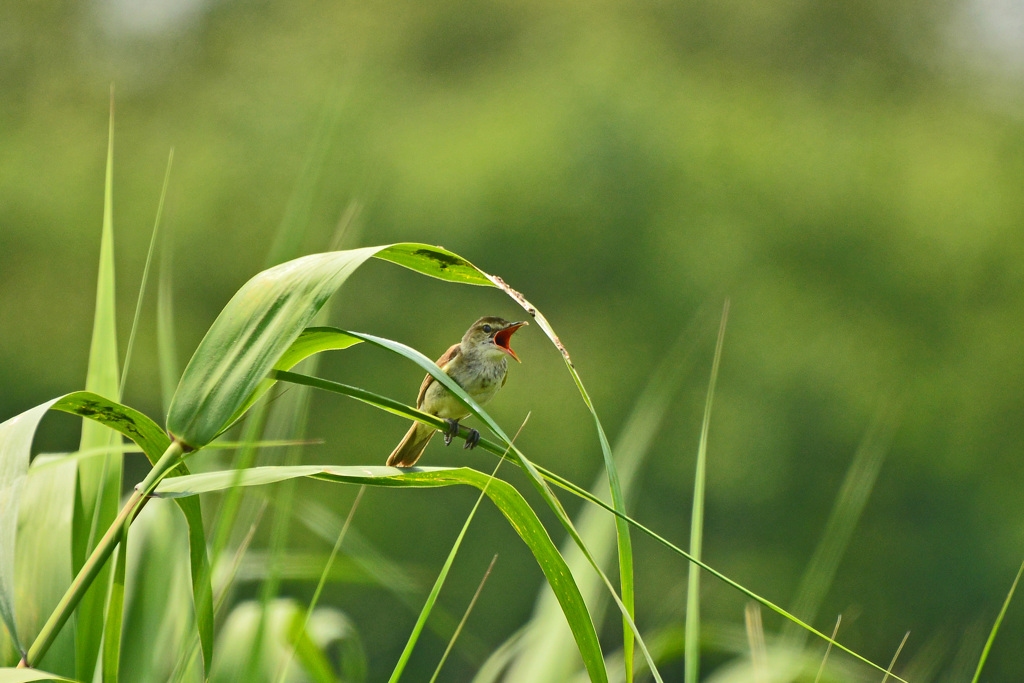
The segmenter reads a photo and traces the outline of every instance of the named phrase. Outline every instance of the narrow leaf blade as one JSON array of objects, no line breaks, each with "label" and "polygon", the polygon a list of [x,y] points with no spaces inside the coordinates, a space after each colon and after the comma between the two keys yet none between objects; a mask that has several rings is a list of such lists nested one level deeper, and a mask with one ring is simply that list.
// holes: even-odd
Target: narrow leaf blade
[{"label": "narrow leaf blade", "polygon": [[483,489],[531,550],[561,605],[587,667],[595,680],[605,680],[603,657],[592,620],[572,575],[535,513],[515,488],[499,479],[487,486],[490,476],[468,468],[416,468],[407,470],[385,467],[345,467],[296,466],[292,467],[259,467],[241,471],[218,471],[164,480],[157,489],[157,496],[187,496],[221,490],[234,485],[245,486],[261,485],[298,477],[308,477],[343,483],[377,486],[429,488],[456,485],[470,485]]},{"label": "narrow leaf blade", "polygon": [[[114,133],[113,98],[111,105],[105,179],[103,218],[94,320],[86,384],[86,390],[114,399],[119,398],[119,368],[116,324],[113,219],[113,167]],[[87,460],[79,463],[79,480],[73,528],[73,557],[75,572],[80,568],[105,529],[112,523],[118,512],[122,474],[123,457],[115,452],[105,457]],[[76,675],[82,679],[91,678],[99,652],[109,577],[105,569],[78,605],[76,627]],[[81,450],[110,445],[115,437],[97,424],[88,421],[83,424],[80,446]]]}]

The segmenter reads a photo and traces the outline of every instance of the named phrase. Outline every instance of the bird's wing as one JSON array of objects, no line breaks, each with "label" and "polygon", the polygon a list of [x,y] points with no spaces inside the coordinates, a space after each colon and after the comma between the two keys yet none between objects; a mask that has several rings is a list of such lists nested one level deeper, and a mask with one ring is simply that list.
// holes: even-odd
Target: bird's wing
[{"label": "bird's wing", "polygon": [[[445,352],[435,363],[442,369],[458,355],[460,348],[460,344],[456,343]],[[421,407],[427,390],[431,383],[435,381],[433,375],[427,374],[421,385],[417,399],[417,408]]]}]

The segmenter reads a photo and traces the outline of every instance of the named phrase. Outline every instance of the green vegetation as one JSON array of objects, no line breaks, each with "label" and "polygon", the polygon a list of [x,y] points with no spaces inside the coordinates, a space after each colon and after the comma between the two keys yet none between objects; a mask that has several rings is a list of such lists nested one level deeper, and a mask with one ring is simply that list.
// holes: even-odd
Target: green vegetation
[{"label": "green vegetation", "polygon": [[[625,514],[621,486],[601,424],[568,354],[544,316],[519,293],[451,252],[421,244],[401,244],[304,256],[269,269],[251,279],[223,309],[186,368],[170,402],[167,435],[147,416],[91,391],[77,392],[48,402],[0,425],[0,447],[3,451],[5,507],[18,519],[22,489],[29,470],[29,452],[41,417],[49,408],[71,412],[133,440],[154,463],[97,542],[93,521],[87,556],[78,564],[77,575],[31,643],[22,645],[16,602],[27,602],[35,614],[43,610],[38,596],[16,590],[13,571],[17,534],[8,525],[4,534],[4,585],[0,593],[6,630],[21,666],[60,673],[61,661],[46,657],[74,611],[99,608],[98,633],[77,638],[94,646],[84,654],[91,670],[102,649],[103,679],[116,681],[119,677],[128,542],[131,523],[153,495],[176,498],[303,477],[387,487],[429,487],[465,483],[480,488],[481,495],[460,532],[390,680],[399,680],[482,497],[488,495],[532,551],[558,601],[592,681],[608,681],[607,669],[592,618],[572,574],[536,514],[513,486],[468,468],[327,467],[311,466],[240,468],[190,475],[184,462],[233,426],[270,388],[277,379],[346,394],[386,410],[441,426],[443,421],[360,389],[285,371],[319,350],[351,348],[356,342],[368,342],[410,359],[449,388],[504,444],[481,443],[482,448],[509,458],[522,470],[568,532],[619,607],[626,624],[623,647],[625,678],[633,678],[632,650],[635,637],[651,676],[663,680],[630,613],[546,481],[550,480],[615,514],[623,594],[633,595],[629,524],[657,539],[657,535]],[[565,364],[593,414],[609,467],[606,474],[620,508],[609,507],[560,477],[537,468],[471,397],[426,357],[403,344],[375,336],[308,326],[331,296],[357,268],[373,256],[454,283],[497,286],[531,314],[565,358]],[[213,593],[202,515],[198,505],[180,505],[190,529],[194,631],[203,650],[202,669],[194,659],[178,660],[179,677],[212,675]],[[289,628],[286,650],[310,649],[309,619],[341,541],[340,536],[299,629]],[[115,335],[94,333],[92,358],[103,358],[95,349],[114,346],[103,361],[90,365],[90,376],[118,377]],[[695,553],[676,552],[809,631],[811,627],[699,561],[699,542]],[[97,312],[114,310],[113,268],[101,266]],[[707,432],[713,391],[709,391],[699,458],[698,492],[703,492]],[[111,222],[104,220],[103,264],[112,260]],[[687,637],[687,661],[694,663],[699,656],[698,640]],[[111,590],[103,591],[108,562],[117,550]],[[47,546],[52,564],[64,564],[63,547]],[[699,533],[703,495],[695,497],[695,527]],[[245,667],[258,676],[263,667],[255,653]],[[868,660],[814,630],[816,634],[871,666]],[[280,678],[287,678],[292,654],[280,664]],[[724,324],[723,318],[712,381],[717,374]],[[688,611],[689,632],[696,633],[695,609]],[[98,313],[96,327],[102,329],[111,317]],[[102,457],[121,461],[123,448]],[[72,520],[89,511],[76,504]],[[105,212],[110,216],[110,170]],[[339,673],[319,666],[320,673],[332,677]],[[79,458],[78,467],[102,458]],[[91,625],[77,622],[76,635]],[[72,528],[89,529],[90,525],[80,521]],[[94,484],[102,496],[106,481]],[[263,600],[264,616],[272,603]],[[78,669],[80,679],[91,675]]]},{"label": "green vegetation", "polygon": [[[1019,76],[1003,34],[985,33],[993,3],[655,3],[419,3],[414,6],[200,2],[138,5],[16,3],[0,11],[0,559],[0,667],[16,666],[23,650],[39,668],[75,680],[387,680],[567,681],[686,680],[879,681],[897,652],[893,673],[910,682],[1017,680],[1024,668],[1019,580],[1024,307]],[[433,444],[417,472],[398,474],[381,466],[414,412],[408,407],[425,367],[480,314],[521,319],[523,305],[548,315],[516,336],[520,357],[500,398],[466,422],[486,437],[474,452]],[[104,139],[106,97],[113,82],[117,112]],[[729,300],[729,326],[716,346],[715,320]],[[0,669],[0,682],[32,679],[33,671]]]}]

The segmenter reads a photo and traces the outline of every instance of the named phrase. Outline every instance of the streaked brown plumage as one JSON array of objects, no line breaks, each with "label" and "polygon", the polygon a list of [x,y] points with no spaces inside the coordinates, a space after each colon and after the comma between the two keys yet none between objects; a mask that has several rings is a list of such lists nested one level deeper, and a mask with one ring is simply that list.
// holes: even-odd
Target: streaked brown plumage
[{"label": "streaked brown plumage", "polygon": [[[497,317],[483,317],[476,321],[467,331],[460,342],[449,348],[435,363],[456,382],[481,406],[492,399],[507,379],[507,356],[520,360],[508,344],[512,334],[527,322],[523,321],[511,323]],[[445,419],[449,422],[450,430],[445,433],[447,444],[458,429],[458,421],[470,415],[467,408],[429,373],[422,382],[417,399],[417,408],[432,415]],[[437,430],[432,426],[415,421],[403,439],[387,459],[387,466],[413,467]],[[480,437],[476,430],[472,430],[464,448],[473,448]]]}]

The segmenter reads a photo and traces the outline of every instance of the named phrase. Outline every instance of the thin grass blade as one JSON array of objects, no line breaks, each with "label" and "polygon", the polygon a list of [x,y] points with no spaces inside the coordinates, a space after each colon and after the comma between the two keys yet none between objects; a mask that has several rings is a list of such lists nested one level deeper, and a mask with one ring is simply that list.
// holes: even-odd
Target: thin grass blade
[{"label": "thin grass blade", "polygon": [[[831,653],[832,643],[830,642],[827,646],[814,680],[814,683],[819,683],[824,672],[830,653]],[[833,641],[837,636],[838,630],[841,624],[842,615],[839,615],[832,633],[831,638]]]},{"label": "thin grass blade", "polygon": [[430,592],[390,678],[388,683],[397,683],[400,679],[419,637],[443,586],[466,533],[473,519],[480,504],[487,492],[501,463],[500,460],[489,480],[483,487],[455,541],[437,578]]},{"label": "thin grass blade", "polygon": [[456,629],[452,635],[429,683],[435,683],[440,672],[463,628],[469,617],[496,562],[498,555],[494,555],[465,611],[465,612]]},{"label": "thin grass blade", "polygon": [[751,602],[746,605],[744,613],[746,631],[750,648],[751,670],[753,677],[753,683],[767,683],[770,676],[767,660],[767,649],[761,617],[760,607],[757,603]]},{"label": "thin grass blade", "polygon": [[[886,456],[891,433],[891,426],[883,424],[880,417],[867,431],[847,471],[826,524],[825,529],[798,587],[792,611],[809,622],[813,622],[829,588],[873,488]],[[790,622],[784,629],[784,633],[791,646],[796,647],[802,645],[808,633]]]},{"label": "thin grass blade", "polygon": [[162,404],[165,414],[168,410],[180,375],[174,318],[173,269],[173,241],[169,232],[165,230],[164,242],[161,255],[160,275],[158,285],[156,314],[157,358],[158,363]]},{"label": "thin grass blade", "polygon": [[[119,357],[116,326],[113,221],[113,176],[114,129],[113,96],[112,92],[105,180],[102,231],[94,319],[87,376],[85,386],[86,390],[115,400],[119,398]],[[113,453],[106,457],[79,463],[79,477],[73,529],[73,559],[75,572],[79,570],[97,541],[117,516],[120,500],[122,476],[122,456]],[[77,677],[83,679],[91,678],[99,652],[106,606],[109,571],[106,566],[78,605],[75,628]],[[86,421],[82,428],[80,451],[117,443],[117,437],[94,422]]]},{"label": "thin grass blade", "polygon": [[[651,449],[651,445],[670,409],[673,397],[679,389],[684,375],[692,368],[691,356],[696,347],[696,319],[679,337],[651,375],[647,385],[635,403],[613,447],[622,493],[629,501],[632,487]],[[558,604],[549,592],[543,590],[537,597],[533,614],[524,633],[513,636],[520,645],[514,658],[509,664],[508,680],[526,680],[538,682],[562,683],[568,679],[577,667],[577,660],[573,656],[571,634],[565,628]],[[617,534],[615,524],[601,507],[585,505],[575,520],[580,533],[600,565],[607,568],[617,548]],[[570,537],[561,546],[562,553],[594,615],[597,628],[601,628],[605,590],[598,577],[586,571],[588,561]],[[596,497],[608,487],[606,472],[601,471],[589,490]],[[491,657],[508,657],[507,650],[494,650]]]},{"label": "thin grass blade", "polygon": [[156,246],[168,187],[173,159],[173,148],[169,155],[153,228],[144,267],[125,356],[118,393],[119,398],[123,396],[125,383],[129,370],[139,321],[145,296],[146,288],[149,278],[149,272]]},{"label": "thin grass blade", "polygon": [[[499,277],[484,274],[493,285],[503,290],[526,310],[534,319],[560,352],[594,421],[600,444],[613,505],[620,513],[625,514],[625,499],[614,459],[605,431],[591,399],[565,347],[546,318],[519,292],[513,289]],[[639,636],[634,623],[634,578],[632,548],[628,524],[619,517],[615,520],[618,546],[621,599],[615,595],[616,602],[623,607],[624,663],[627,683],[631,683],[633,676],[633,635]],[[660,681],[660,677],[641,639],[641,646],[653,675]]]},{"label": "thin grass blade", "polygon": [[982,670],[1003,620],[1018,584],[1024,571],[1024,563],[1022,563],[1001,608],[999,613],[987,639],[981,655],[973,678],[971,683],[978,683]]},{"label": "thin grass blade", "polygon": [[[304,635],[307,631],[307,626],[318,601],[329,574],[333,566],[339,550],[347,534],[352,519],[365,491],[365,487],[361,487],[353,502],[345,522],[337,538],[327,561],[324,565],[315,590],[309,604],[306,608],[300,625],[298,625],[297,632]],[[284,683],[284,678],[288,665],[298,645],[297,642],[288,655],[285,663],[280,669],[277,683]]]},{"label": "thin grass blade", "polygon": [[113,577],[108,604],[108,608],[103,640],[102,670],[104,683],[118,683],[119,676],[124,599],[127,549],[127,528],[126,526],[116,553]]},{"label": "thin grass blade", "polygon": [[[707,444],[713,403],[728,317],[729,301],[726,300],[722,314],[705,404],[696,464],[690,535],[690,557],[701,559],[706,474]],[[685,622],[686,628],[684,679],[687,683],[696,683],[699,675],[700,639],[700,567],[690,562],[688,570],[688,585]]]}]

